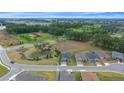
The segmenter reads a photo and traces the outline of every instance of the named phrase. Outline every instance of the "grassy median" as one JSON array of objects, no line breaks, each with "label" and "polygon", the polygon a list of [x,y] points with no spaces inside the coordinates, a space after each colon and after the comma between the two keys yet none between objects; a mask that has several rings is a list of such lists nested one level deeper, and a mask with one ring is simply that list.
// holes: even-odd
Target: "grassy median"
[{"label": "grassy median", "polygon": [[8,73],[9,71],[7,68],[1,65],[0,66],[0,77],[1,77]]}]

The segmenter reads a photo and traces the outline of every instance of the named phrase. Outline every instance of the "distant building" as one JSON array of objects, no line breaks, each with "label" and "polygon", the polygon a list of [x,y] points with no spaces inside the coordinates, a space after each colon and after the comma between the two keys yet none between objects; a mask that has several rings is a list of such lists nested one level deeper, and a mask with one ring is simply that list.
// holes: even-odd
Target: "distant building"
[{"label": "distant building", "polygon": [[112,58],[115,59],[119,60],[120,62],[124,61],[124,54],[116,51],[112,51]]}]

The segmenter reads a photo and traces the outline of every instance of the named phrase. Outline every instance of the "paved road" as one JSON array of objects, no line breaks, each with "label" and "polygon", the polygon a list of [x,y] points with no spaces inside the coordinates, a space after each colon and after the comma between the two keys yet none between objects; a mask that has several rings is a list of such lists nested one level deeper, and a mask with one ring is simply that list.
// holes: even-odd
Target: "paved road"
[{"label": "paved road", "polygon": [[98,67],[94,66],[57,66],[41,65],[33,65],[17,64],[18,63],[12,64],[11,65],[10,60],[7,55],[6,50],[7,49],[1,48],[0,51],[0,59],[2,60],[3,64],[9,67],[10,68],[10,72],[4,76],[0,78],[0,80],[10,80],[20,73],[24,71],[54,71],[61,70],[59,71],[65,70],[80,71],[114,71],[122,73],[124,73],[124,65],[122,64],[114,64],[107,66],[102,66]]},{"label": "paved road", "polygon": [[34,44],[22,44],[24,45],[19,45],[6,48],[5,48],[7,52],[12,51],[14,51],[23,47],[25,48],[29,48],[34,46]]}]

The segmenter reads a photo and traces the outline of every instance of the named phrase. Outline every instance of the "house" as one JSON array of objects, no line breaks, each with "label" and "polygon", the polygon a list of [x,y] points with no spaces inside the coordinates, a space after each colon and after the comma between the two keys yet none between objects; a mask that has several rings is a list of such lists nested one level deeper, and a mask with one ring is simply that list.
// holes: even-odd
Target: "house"
[{"label": "house", "polygon": [[86,57],[85,53],[81,52],[83,53],[79,53],[75,54],[76,60],[77,62],[81,62],[84,61],[82,62],[88,61],[87,57]]},{"label": "house", "polygon": [[75,56],[77,62],[82,62],[82,58],[80,53],[76,53]]},{"label": "house", "polygon": [[81,53],[82,61],[84,62],[88,61],[88,59],[85,53]]},{"label": "house", "polygon": [[105,52],[98,50],[99,51],[95,51],[95,55],[96,53],[98,55],[100,59],[109,59],[109,54],[108,56]]},{"label": "house", "polygon": [[70,63],[71,59],[70,61],[70,54],[67,52],[61,52],[61,62],[65,62]]},{"label": "house", "polygon": [[112,58],[115,59],[119,60],[120,62],[124,61],[124,54],[120,52],[114,51],[112,51]]},{"label": "house", "polygon": [[97,62],[101,59],[100,58],[95,52],[88,52],[90,53],[86,53],[86,58],[87,56],[88,61],[93,62]]}]

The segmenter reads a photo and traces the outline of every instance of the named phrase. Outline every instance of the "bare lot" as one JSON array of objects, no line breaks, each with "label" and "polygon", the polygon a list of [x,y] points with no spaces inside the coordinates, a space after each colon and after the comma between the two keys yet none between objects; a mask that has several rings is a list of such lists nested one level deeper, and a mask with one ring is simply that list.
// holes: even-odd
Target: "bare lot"
[{"label": "bare lot", "polygon": [[101,48],[98,48],[92,45],[91,42],[81,42],[69,40],[67,40],[65,41],[57,42],[56,46],[62,51],[74,52],[87,51],[99,50]]},{"label": "bare lot", "polygon": [[81,72],[81,74],[82,80],[87,81],[98,81],[99,79],[96,73],[88,72]]},{"label": "bare lot", "polygon": [[17,44],[18,42],[18,40],[12,36],[10,35],[5,31],[0,31],[0,45],[4,46],[8,46]]}]

